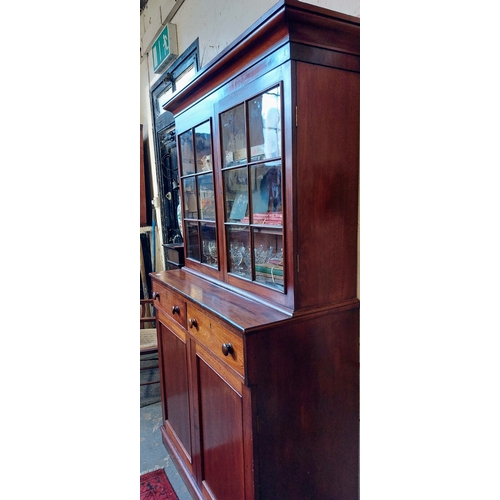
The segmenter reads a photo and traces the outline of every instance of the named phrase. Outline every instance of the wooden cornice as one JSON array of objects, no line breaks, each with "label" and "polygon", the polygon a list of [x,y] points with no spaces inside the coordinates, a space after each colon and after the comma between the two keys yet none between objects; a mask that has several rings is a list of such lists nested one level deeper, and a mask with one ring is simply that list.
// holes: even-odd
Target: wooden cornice
[{"label": "wooden cornice", "polygon": [[[359,58],[359,42],[360,20],[356,17],[332,11],[294,0],[281,0],[233,42],[213,59],[201,70],[193,81],[176,95],[163,108],[176,115],[229,80],[270,55],[285,45],[291,43],[317,47]],[[289,50],[288,57],[293,59],[293,54]]]}]

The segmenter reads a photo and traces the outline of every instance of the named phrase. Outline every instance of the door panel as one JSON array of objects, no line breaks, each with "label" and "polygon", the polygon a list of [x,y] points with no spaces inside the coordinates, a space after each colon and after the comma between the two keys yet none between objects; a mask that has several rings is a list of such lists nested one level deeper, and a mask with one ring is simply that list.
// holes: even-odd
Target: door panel
[{"label": "door panel", "polygon": [[242,397],[202,359],[198,357],[201,433],[202,474],[203,484],[217,500],[233,500],[245,498],[244,481],[243,426],[243,412]]},{"label": "door panel", "polygon": [[166,416],[165,414],[166,422],[174,433],[181,446],[179,451],[183,451],[191,463],[191,456],[190,413],[189,397],[188,388],[188,368],[187,347],[186,343],[173,333],[163,324],[159,323],[161,338],[161,342],[164,376],[164,384],[163,386]]}]

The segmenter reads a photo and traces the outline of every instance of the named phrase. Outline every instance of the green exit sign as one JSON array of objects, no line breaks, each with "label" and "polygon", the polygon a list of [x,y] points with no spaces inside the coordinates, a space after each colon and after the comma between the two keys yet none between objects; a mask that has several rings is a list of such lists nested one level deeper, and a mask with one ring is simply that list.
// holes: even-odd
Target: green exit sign
[{"label": "green exit sign", "polygon": [[173,61],[178,56],[177,47],[176,26],[172,24],[167,24],[163,29],[158,37],[152,46],[153,70],[156,73],[161,73],[167,65]]}]

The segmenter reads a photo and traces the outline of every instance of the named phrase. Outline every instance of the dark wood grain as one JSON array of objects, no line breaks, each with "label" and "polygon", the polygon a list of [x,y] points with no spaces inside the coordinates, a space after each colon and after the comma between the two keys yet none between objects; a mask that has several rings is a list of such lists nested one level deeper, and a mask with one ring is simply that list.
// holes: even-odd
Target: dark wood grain
[{"label": "dark wood grain", "polygon": [[356,297],[358,212],[359,148],[359,74],[301,63],[297,63],[298,124],[297,141],[297,162],[308,167],[299,169],[297,182],[300,186],[294,207],[299,235],[296,252],[299,256],[299,270],[296,276],[297,299],[296,308],[316,306]]},{"label": "dark wood grain", "polygon": [[232,326],[237,330],[251,332],[254,328],[269,324],[290,319],[291,316],[256,301],[245,298],[238,294],[187,272],[183,269],[173,270],[151,274],[152,281],[157,285],[166,284],[185,298],[189,298],[196,304],[204,306],[221,320]]},{"label": "dark wood grain", "polygon": [[247,339],[248,369],[256,378],[255,395],[259,434],[258,460],[260,500],[282,499],[353,500],[358,499],[359,449],[359,341],[358,332],[359,310],[355,308],[344,312],[300,320],[284,328],[279,327],[265,335],[256,335]]},{"label": "dark wood grain", "polygon": [[186,343],[170,331],[167,326],[159,322],[158,331],[161,338],[161,357],[162,363],[161,367],[163,375],[162,398],[165,403],[165,409],[164,420],[173,433],[177,442],[179,452],[185,454],[187,461],[191,463],[191,439],[190,420],[191,410],[189,401],[188,372],[187,364],[188,358]]},{"label": "dark wood grain", "polygon": [[203,458],[202,477],[204,488],[208,490],[219,500],[245,499],[243,437],[242,404],[242,397],[230,386],[208,365],[201,358],[198,363],[202,454]]},{"label": "dark wood grain", "polygon": [[[224,322],[217,321],[208,313],[190,304],[188,306],[188,316],[197,322],[190,328],[189,332],[197,341],[205,346],[215,357],[220,358],[223,362],[227,364],[243,377],[244,375],[244,350],[242,337],[229,330]],[[231,348],[226,350],[226,354],[224,354],[222,345],[230,344]]]},{"label": "dark wood grain", "polygon": [[154,297],[154,306],[168,317],[172,319],[182,327],[186,329],[187,321],[187,317],[186,302],[183,298],[176,294],[174,294],[168,289],[164,287],[156,287],[152,284]]},{"label": "dark wood grain", "polygon": [[294,7],[286,10],[290,40],[317,47],[330,49],[337,52],[358,55],[360,51],[359,26],[359,19],[357,18],[344,16],[340,17],[338,15],[334,17],[328,11],[321,9],[314,10],[308,8],[304,8],[304,5],[293,2]]},{"label": "dark wood grain", "polygon": [[348,54],[294,42],[290,44],[290,56],[292,60],[311,63],[334,68],[357,72],[358,74],[360,71],[360,59],[359,55]]}]

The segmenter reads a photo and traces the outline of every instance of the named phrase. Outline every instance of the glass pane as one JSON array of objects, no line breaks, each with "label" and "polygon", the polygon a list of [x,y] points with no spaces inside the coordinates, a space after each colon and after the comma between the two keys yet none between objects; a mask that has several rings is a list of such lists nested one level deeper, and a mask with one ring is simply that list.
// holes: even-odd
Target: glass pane
[{"label": "glass pane", "polygon": [[247,158],[246,151],[246,133],[244,109],[244,105],[242,104],[221,114],[222,153],[223,166],[230,166],[245,163]]},{"label": "glass pane", "polygon": [[214,189],[213,178],[211,173],[207,174],[203,174],[198,177],[199,199],[200,215],[199,219],[210,220],[215,221],[215,202]]},{"label": "glass pane", "polygon": [[251,161],[256,161],[265,159],[264,150],[264,124],[262,110],[262,94],[248,102],[249,129],[249,133],[251,156]]},{"label": "glass pane", "polygon": [[198,172],[212,170],[212,162],[211,137],[210,122],[207,122],[195,128],[196,163],[196,171]]},{"label": "glass pane", "polygon": [[248,180],[247,167],[239,168],[225,171],[223,176],[224,182],[225,208],[225,220],[231,222],[241,222],[248,223]]},{"label": "glass pane", "polygon": [[187,233],[185,241],[186,241],[186,247],[187,257],[195,260],[200,261],[199,238],[198,222],[186,222],[186,227]]},{"label": "glass pane", "polygon": [[283,291],[284,280],[283,263],[283,240],[281,230],[254,228],[254,249],[255,271],[255,280],[267,286]]},{"label": "glass pane", "polygon": [[217,267],[217,256],[216,233],[215,226],[210,224],[201,223],[202,252],[202,258],[201,262],[205,263],[213,267]]},{"label": "glass pane", "polygon": [[183,72],[176,79],[176,88],[175,93],[176,93],[183,89],[194,77],[196,72],[195,69],[194,64],[192,64]]},{"label": "glass pane", "polygon": [[228,268],[229,272],[251,279],[252,275],[250,243],[249,232],[248,228],[240,226],[227,226],[227,238],[229,251],[228,260]]},{"label": "glass pane", "polygon": [[183,176],[193,174],[195,170],[194,159],[193,139],[191,130],[180,135],[180,145],[181,167],[181,175]]},{"label": "glass pane", "polygon": [[251,161],[258,161],[264,159],[275,158],[281,156],[281,112],[280,89],[276,87],[248,102],[249,128],[249,133],[251,156]]},{"label": "glass pane", "polygon": [[198,211],[195,178],[193,177],[189,178],[183,179],[183,188],[184,208],[185,218],[198,218]]},{"label": "glass pane", "polygon": [[157,116],[159,116],[165,112],[163,108],[163,106],[169,101],[172,96],[172,87],[170,86],[163,90],[159,95],[157,98]]},{"label": "glass pane", "polygon": [[156,100],[157,102],[157,116],[162,115],[165,111],[163,107],[172,97],[173,95],[177,93],[181,90],[194,78],[195,74],[195,69],[194,64],[191,64],[186,70],[177,77],[175,77],[175,90],[174,92],[171,84],[164,90],[160,93]]},{"label": "glass pane", "polygon": [[282,175],[281,162],[269,162],[252,166],[251,171],[252,203],[253,214],[252,223],[256,224],[277,225],[282,225]]}]

